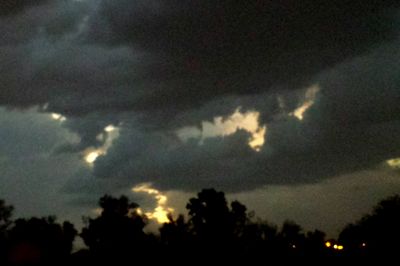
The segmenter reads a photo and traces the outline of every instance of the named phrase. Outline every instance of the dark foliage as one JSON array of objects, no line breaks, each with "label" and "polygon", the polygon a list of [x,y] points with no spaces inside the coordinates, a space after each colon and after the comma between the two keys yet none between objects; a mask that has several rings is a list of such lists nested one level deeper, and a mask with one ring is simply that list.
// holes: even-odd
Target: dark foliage
[{"label": "dark foliage", "polygon": [[292,221],[285,221],[281,227],[254,218],[244,205],[237,201],[228,203],[223,192],[219,192],[213,189],[204,189],[187,203],[188,219],[181,215],[175,218],[170,213],[169,221],[161,226],[159,237],[145,232],[146,217],[138,212],[138,205],[124,196],[117,198],[105,195],[98,201],[102,211],[97,218],[86,218],[86,224],[80,235],[88,248],[72,253],[72,244],[78,232],[70,222],[58,223],[54,217],[11,220],[13,207],[0,200],[0,265],[63,265],[100,264],[121,265],[134,260],[140,261],[144,260],[152,264],[169,261],[176,264],[201,263],[248,263],[273,261],[281,264],[296,263],[343,263],[356,259],[360,262],[367,262],[371,259],[394,258],[400,248],[398,240],[400,236],[400,195],[393,196],[379,202],[370,215],[366,215],[356,222],[345,227],[337,240],[325,241],[325,234],[319,230],[304,232],[301,226]]},{"label": "dark foliage", "polygon": [[347,247],[346,251],[350,256],[372,257],[386,257],[396,255],[400,248],[400,195],[395,195],[379,202],[371,214],[365,215],[364,217],[354,224],[350,224],[340,233],[339,240]]},{"label": "dark foliage", "polygon": [[53,265],[54,264],[62,265],[67,264],[72,250],[72,245],[77,232],[72,224],[68,222],[64,222],[62,225],[57,223],[55,217],[49,217],[45,218],[41,218],[19,219],[15,221],[13,226],[8,233],[8,253],[7,260],[9,263],[14,265],[27,264]]},{"label": "dark foliage", "polygon": [[117,259],[121,262],[132,258],[132,251],[139,254],[142,254],[147,251],[149,239],[142,229],[146,226],[145,217],[141,216],[137,211],[138,204],[134,203],[130,203],[127,197],[123,196],[116,198],[106,195],[99,200],[99,205],[102,209],[101,215],[94,219],[87,219],[87,225],[82,230],[81,236],[85,243],[89,248],[91,256],[103,262]]}]

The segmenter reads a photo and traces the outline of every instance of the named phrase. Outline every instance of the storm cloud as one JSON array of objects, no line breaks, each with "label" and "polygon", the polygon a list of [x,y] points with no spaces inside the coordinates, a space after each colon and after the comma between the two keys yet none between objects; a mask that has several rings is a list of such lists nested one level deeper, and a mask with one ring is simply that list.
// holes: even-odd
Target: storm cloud
[{"label": "storm cloud", "polygon": [[[143,182],[149,182],[160,189],[193,191],[212,186],[230,192],[248,191],[270,184],[286,185],[316,183],[327,178],[372,168],[388,159],[400,156],[399,133],[400,86],[399,23],[399,1],[360,1],[261,1],[232,1],[228,0],[212,1],[144,1],[112,0],[92,1],[57,0],[53,1],[4,1],[0,14],[0,105],[19,110],[35,106],[43,113],[56,113],[67,117],[62,126],[80,137],[80,143],[61,143],[53,150],[54,157],[66,152],[81,155],[89,148],[100,148],[107,140],[99,136],[109,124],[119,128],[119,135],[108,149],[95,160],[91,170],[96,178],[71,180],[63,190],[69,193],[90,193],[90,189],[104,190],[129,188]],[[257,115],[258,136],[264,140],[258,151],[248,144],[256,134],[244,126],[238,126],[223,135],[206,131],[224,132],[216,122],[223,128],[234,112]],[[186,138],[178,133],[188,129]],[[311,98],[309,91],[316,88]]]}]

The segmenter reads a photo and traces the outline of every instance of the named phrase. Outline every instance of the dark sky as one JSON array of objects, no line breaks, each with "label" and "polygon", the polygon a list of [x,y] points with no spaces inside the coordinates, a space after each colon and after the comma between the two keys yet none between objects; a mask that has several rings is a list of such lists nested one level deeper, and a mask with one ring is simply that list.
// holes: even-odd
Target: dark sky
[{"label": "dark sky", "polygon": [[[293,219],[308,228],[318,227],[334,235],[341,226],[365,214],[377,200],[400,190],[399,162],[393,159],[400,158],[400,2],[379,0],[350,1],[284,0],[204,0],[200,1],[162,0],[4,0],[0,7],[0,196],[16,206],[18,215],[35,215],[54,214],[77,222],[83,212],[94,210],[98,197],[105,193],[127,194],[149,212],[156,206],[183,211],[186,199],[202,188],[211,187],[225,191],[230,199],[239,199],[263,218],[279,223],[285,218]],[[165,194],[167,203],[160,200]]]}]

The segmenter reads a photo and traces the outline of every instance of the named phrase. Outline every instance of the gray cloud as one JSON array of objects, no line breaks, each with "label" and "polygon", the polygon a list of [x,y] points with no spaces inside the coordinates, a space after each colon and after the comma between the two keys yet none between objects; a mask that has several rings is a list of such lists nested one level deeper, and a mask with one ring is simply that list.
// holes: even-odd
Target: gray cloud
[{"label": "gray cloud", "polygon": [[[378,48],[365,55],[354,58],[320,74],[313,79],[321,88],[315,103],[306,113],[303,122],[284,114],[272,116],[267,125],[266,143],[260,153],[253,151],[247,144],[250,135],[242,130],[229,136],[206,139],[202,144],[195,140],[184,142],[177,138],[173,131],[159,131],[151,133],[141,128],[139,123],[127,124],[121,128],[121,136],[107,154],[96,162],[94,174],[101,178],[116,178],[124,181],[119,185],[126,186],[151,181],[158,187],[165,189],[181,189],[192,191],[209,185],[228,191],[250,190],[268,184],[291,184],[314,183],[326,178],[371,168],[385,160],[400,155],[398,134],[400,130],[399,118],[398,65],[398,55],[396,51],[397,41]],[[235,103],[246,102],[246,98],[237,97]],[[265,114],[270,106],[257,110]],[[192,115],[199,117],[200,109]],[[185,115],[190,116],[190,112]]]},{"label": "gray cloud", "polygon": [[[68,116],[63,126],[80,135],[81,143],[73,145],[60,143],[53,149],[55,157],[66,151],[76,155],[85,148],[103,144],[95,138],[108,124],[121,125],[120,136],[106,154],[98,158],[93,169],[94,178],[82,180],[79,173],[65,188],[67,193],[102,191],[106,188],[117,190],[150,181],[159,188],[193,191],[209,185],[229,191],[250,190],[268,184],[293,184],[312,183],[340,174],[368,168],[390,157],[399,156],[399,140],[395,137],[399,131],[399,65],[397,21],[398,1],[333,1],[322,4],[317,1],[268,1],[203,1],[194,3],[190,1],[61,1],[25,3],[0,16],[0,76],[0,105],[14,108],[41,107],[43,112],[55,112]],[[198,140],[182,141],[175,132],[185,126],[200,126],[203,121],[212,121],[216,115],[227,117],[240,106],[242,111],[259,111],[261,125],[267,124],[266,144],[260,152],[254,152],[247,144],[250,134],[242,130],[228,136],[206,139],[200,146]],[[301,103],[305,88],[317,83],[321,89],[314,104],[306,113],[303,121],[287,115]],[[280,107],[279,98],[286,104]]]},{"label": "gray cloud", "polygon": [[91,1],[54,0],[50,1],[46,0],[35,1],[27,0],[8,1],[2,1],[0,8],[0,33],[2,37],[0,39],[0,45],[14,45],[28,42],[36,37],[41,33],[46,34],[53,40],[65,38],[69,34],[74,34],[79,28],[84,19],[90,12]]},{"label": "gray cloud", "polygon": [[0,192],[1,197],[16,207],[16,216],[37,216],[55,214],[62,219],[68,218],[76,221],[80,221],[80,215],[76,208],[71,208],[64,203],[74,197],[67,194],[60,194],[60,190],[64,187],[68,179],[72,177],[80,169],[85,168],[76,154],[62,154],[56,156],[52,155],[55,148],[62,143],[69,142],[75,142],[79,139],[76,135],[61,127],[58,121],[52,120],[48,114],[39,114],[36,110],[30,109],[23,112],[7,110],[0,108]]},{"label": "gray cloud", "polygon": [[39,6],[50,1],[46,0],[40,0],[36,1],[28,0],[6,0],[1,2],[0,7],[0,16],[7,16],[14,15],[27,9],[31,8],[35,6]]}]

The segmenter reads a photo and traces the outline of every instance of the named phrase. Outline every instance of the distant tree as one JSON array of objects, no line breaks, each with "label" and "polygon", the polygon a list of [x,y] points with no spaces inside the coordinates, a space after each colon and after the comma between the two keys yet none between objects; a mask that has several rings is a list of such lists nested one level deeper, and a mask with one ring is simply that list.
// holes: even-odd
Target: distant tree
[{"label": "distant tree", "polygon": [[11,219],[14,208],[14,207],[10,205],[6,205],[5,201],[0,199],[0,236],[5,233],[6,229],[7,230],[11,223]]},{"label": "distant tree", "polygon": [[183,215],[179,215],[176,220],[170,215],[172,214],[168,215],[169,222],[163,224],[159,229],[160,233],[161,240],[163,244],[180,248],[187,244],[190,240],[191,236],[189,230],[189,225],[187,224]]},{"label": "distant tree", "polygon": [[87,220],[87,225],[82,230],[81,236],[86,244],[94,255],[100,259],[115,260],[123,261],[132,255],[132,252],[138,252],[139,254],[146,251],[146,236],[143,229],[146,224],[146,218],[138,213],[138,204],[132,202],[125,196],[116,198],[106,195],[99,199],[99,205],[102,209],[101,215],[96,218]]},{"label": "distant tree", "polygon": [[12,222],[11,219],[14,207],[6,204],[5,201],[0,199],[0,265],[5,264],[6,256],[6,249],[7,247],[6,242],[7,230],[10,226]]},{"label": "distant tree", "polygon": [[14,226],[10,229],[8,238],[9,244],[9,250],[8,254],[9,261],[15,264],[27,263],[56,264],[60,265],[67,262],[72,249],[73,242],[77,233],[77,232],[72,224],[68,222],[64,222],[62,225],[56,222],[55,217],[51,217],[44,218],[40,218],[20,219],[16,220]]},{"label": "distant tree", "polygon": [[185,220],[184,215],[179,215],[175,220],[171,213],[168,217],[170,222],[165,223],[161,226],[159,230],[161,243],[163,247],[161,250],[161,254],[165,256],[178,257],[182,258],[186,257],[189,258],[193,253],[193,237],[189,229],[189,224]]},{"label": "distant tree", "polygon": [[242,249],[245,257],[254,258],[253,261],[256,262],[262,260],[267,256],[270,258],[275,256],[277,253],[276,246],[277,248],[277,226],[274,225],[264,220],[259,219],[257,220],[248,222],[245,228],[244,233],[242,239],[243,242]]},{"label": "distant tree", "polygon": [[338,240],[343,243],[346,250],[355,254],[366,256],[367,254],[381,256],[396,255],[400,249],[400,195],[394,195],[379,202],[374,208],[371,214],[365,215],[357,223],[348,225],[341,233]]},{"label": "distant tree", "polygon": [[232,202],[229,207],[223,192],[219,192],[214,189],[204,189],[199,192],[195,198],[191,198],[186,206],[189,212],[189,218],[188,223],[189,229],[195,240],[199,248],[207,255],[214,257],[224,257],[228,254],[237,255],[237,251],[245,232],[245,227],[248,221],[247,209],[244,205],[237,201]]},{"label": "distant tree", "polygon": [[325,242],[325,238],[326,234],[323,232],[319,230],[313,230],[315,231],[311,231],[307,232],[305,242],[305,251],[308,256],[317,257],[321,257],[325,255],[326,251]]},{"label": "distant tree", "polygon": [[278,235],[278,236],[280,240],[280,248],[281,248],[290,254],[297,254],[303,252],[305,239],[305,235],[302,231],[302,227],[293,221],[287,220],[283,223],[283,225]]}]

